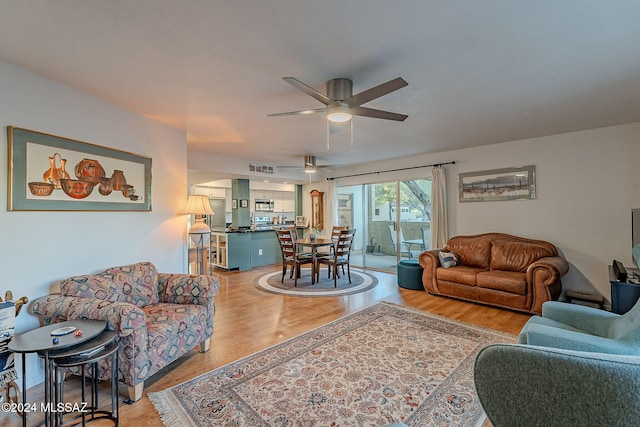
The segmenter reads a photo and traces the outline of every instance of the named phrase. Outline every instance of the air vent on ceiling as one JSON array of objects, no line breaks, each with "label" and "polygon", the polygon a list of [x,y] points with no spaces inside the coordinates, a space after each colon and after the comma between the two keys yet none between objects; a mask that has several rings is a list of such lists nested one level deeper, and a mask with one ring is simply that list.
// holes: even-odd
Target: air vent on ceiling
[{"label": "air vent on ceiling", "polygon": [[268,174],[272,174],[274,173],[273,168],[273,166],[251,164],[250,164],[249,165],[249,170],[252,172],[256,172]]}]

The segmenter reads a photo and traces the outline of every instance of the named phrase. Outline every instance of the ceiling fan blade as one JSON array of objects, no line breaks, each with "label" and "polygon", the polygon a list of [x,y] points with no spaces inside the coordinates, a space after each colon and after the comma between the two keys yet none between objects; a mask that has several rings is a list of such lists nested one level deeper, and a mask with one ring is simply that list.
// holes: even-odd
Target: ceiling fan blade
[{"label": "ceiling fan blade", "polygon": [[328,97],[320,92],[309,86],[297,79],[293,77],[283,77],[283,79],[292,85],[306,93],[314,98],[319,101],[328,106],[337,106],[341,104]]},{"label": "ceiling fan blade", "polygon": [[326,108],[321,108],[317,109],[311,109],[296,111],[288,112],[276,113],[268,114],[267,116],[273,117],[277,116],[298,115],[304,115],[323,112],[326,112]]},{"label": "ceiling fan blade", "polygon": [[408,83],[403,78],[399,77],[392,80],[369,89],[354,95],[344,100],[350,107],[357,107],[370,101],[385,95],[408,85]]},{"label": "ceiling fan blade", "polygon": [[390,112],[364,107],[355,107],[350,110],[353,115],[382,119],[392,120],[399,121],[404,121],[408,117],[407,115]]}]

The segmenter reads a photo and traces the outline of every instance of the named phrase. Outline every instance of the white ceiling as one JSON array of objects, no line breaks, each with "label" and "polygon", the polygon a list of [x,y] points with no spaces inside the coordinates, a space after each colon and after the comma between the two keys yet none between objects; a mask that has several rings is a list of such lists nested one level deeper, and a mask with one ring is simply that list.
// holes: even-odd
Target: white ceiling
[{"label": "white ceiling", "polygon": [[[0,0],[0,59],[186,131],[189,150],[215,153],[272,165],[301,164],[304,154],[317,155],[319,163],[344,165],[454,149],[640,121],[640,1],[634,0],[394,0],[241,0],[235,1],[209,0]],[[405,123],[355,117],[353,146],[335,144],[327,151],[325,119],[322,115],[266,117],[270,113],[323,107],[317,101],[280,79],[290,75],[325,93],[325,81],[341,76],[354,80],[354,94],[400,76],[410,85],[365,105],[409,115]]]}]

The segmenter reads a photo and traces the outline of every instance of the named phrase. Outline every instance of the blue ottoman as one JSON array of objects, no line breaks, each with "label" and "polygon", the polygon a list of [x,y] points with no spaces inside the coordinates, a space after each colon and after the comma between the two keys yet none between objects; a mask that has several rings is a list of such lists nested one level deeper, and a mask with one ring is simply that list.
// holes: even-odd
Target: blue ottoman
[{"label": "blue ottoman", "polygon": [[398,286],[406,289],[417,290],[425,290],[422,281],[423,268],[419,265],[418,260],[411,259],[409,260],[403,260],[398,263],[397,268],[397,276]]}]

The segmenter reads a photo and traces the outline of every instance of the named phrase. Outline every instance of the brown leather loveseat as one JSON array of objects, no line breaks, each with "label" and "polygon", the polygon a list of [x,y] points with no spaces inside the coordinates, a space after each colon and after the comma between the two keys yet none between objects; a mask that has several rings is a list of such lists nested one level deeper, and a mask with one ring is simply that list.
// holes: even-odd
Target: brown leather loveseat
[{"label": "brown leather loveseat", "polygon": [[[430,294],[447,296],[541,315],[543,302],[559,299],[562,289],[560,278],[569,270],[568,262],[558,255],[557,248],[552,244],[545,241],[528,239],[501,233],[488,233],[478,235],[453,237],[447,243],[444,248],[422,252],[419,257],[419,263],[424,269],[422,279],[425,290]],[[440,251],[456,253],[458,264],[447,268],[442,267],[438,255]]]}]

